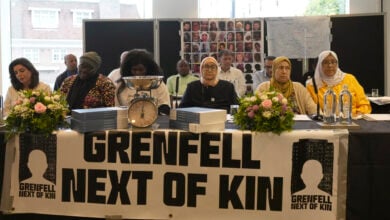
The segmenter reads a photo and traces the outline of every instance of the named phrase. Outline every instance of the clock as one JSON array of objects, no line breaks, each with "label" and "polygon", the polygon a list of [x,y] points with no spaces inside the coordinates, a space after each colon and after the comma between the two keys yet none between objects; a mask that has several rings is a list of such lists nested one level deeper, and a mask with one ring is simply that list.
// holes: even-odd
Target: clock
[{"label": "clock", "polygon": [[141,97],[133,99],[128,109],[128,116],[129,122],[132,126],[142,128],[148,127],[152,125],[156,120],[158,116],[158,109],[155,103],[153,98],[149,97]]}]

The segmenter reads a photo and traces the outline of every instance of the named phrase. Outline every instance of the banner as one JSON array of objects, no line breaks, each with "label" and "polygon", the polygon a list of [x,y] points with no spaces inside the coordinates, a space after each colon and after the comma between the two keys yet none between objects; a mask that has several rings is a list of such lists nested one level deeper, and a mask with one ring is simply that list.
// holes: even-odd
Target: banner
[{"label": "banner", "polygon": [[346,177],[347,132],[335,132],[331,130],[300,130],[283,133],[279,136],[271,133],[254,133],[236,130],[198,134],[173,130],[137,131],[112,130],[82,134],[72,131],[61,131],[49,137],[23,134],[7,143],[7,154],[11,154],[15,150],[15,158],[11,166],[5,169],[11,169],[9,207],[6,211],[12,213],[37,213],[71,216],[100,217],[119,216],[123,219],[238,219],[308,219],[335,219],[344,218]]}]

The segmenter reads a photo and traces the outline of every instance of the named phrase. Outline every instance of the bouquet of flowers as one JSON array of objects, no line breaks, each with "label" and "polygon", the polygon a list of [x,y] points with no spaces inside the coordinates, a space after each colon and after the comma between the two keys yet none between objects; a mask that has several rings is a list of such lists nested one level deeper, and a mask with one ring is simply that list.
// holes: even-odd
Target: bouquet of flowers
[{"label": "bouquet of flowers", "polygon": [[26,132],[38,134],[43,134],[50,135],[56,128],[63,126],[67,126],[65,119],[67,112],[69,111],[66,99],[58,90],[50,94],[41,91],[23,90],[19,92],[20,99],[18,99],[15,106],[11,110],[5,121],[7,131],[12,134],[22,132]]},{"label": "bouquet of flowers", "polygon": [[240,99],[240,104],[239,108],[237,112],[234,116],[234,123],[238,125],[242,129],[254,131],[265,132],[271,132],[275,133],[279,135],[284,131],[288,131],[292,130],[294,114],[291,109],[286,98],[280,93],[270,89],[270,90],[250,96],[244,97]]}]

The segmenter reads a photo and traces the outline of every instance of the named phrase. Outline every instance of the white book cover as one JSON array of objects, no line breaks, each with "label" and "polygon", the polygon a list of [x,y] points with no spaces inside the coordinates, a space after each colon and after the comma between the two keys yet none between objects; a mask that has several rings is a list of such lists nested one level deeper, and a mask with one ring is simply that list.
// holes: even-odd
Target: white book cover
[{"label": "white book cover", "polygon": [[174,120],[179,121],[191,123],[206,124],[221,122],[225,122],[226,120],[226,110],[221,109],[217,109],[198,107],[190,107],[186,108],[182,108],[172,109],[170,115],[170,120]]}]

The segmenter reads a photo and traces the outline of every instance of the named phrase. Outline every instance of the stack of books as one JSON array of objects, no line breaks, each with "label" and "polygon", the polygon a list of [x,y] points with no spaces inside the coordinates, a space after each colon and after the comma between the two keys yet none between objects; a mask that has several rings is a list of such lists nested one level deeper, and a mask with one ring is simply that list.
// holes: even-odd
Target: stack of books
[{"label": "stack of books", "polygon": [[71,115],[71,127],[72,129],[82,133],[87,132],[98,131],[112,129],[124,129],[128,128],[128,113],[127,108],[119,107],[105,107],[101,108],[81,109],[76,109],[72,110]]},{"label": "stack of books", "polygon": [[195,133],[199,133],[217,131],[223,131],[225,128],[226,114],[226,110],[216,109],[197,107],[190,107],[186,108],[182,108],[172,109],[170,113],[169,127],[172,129],[179,129]]}]

